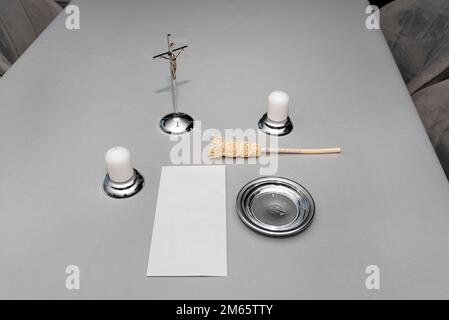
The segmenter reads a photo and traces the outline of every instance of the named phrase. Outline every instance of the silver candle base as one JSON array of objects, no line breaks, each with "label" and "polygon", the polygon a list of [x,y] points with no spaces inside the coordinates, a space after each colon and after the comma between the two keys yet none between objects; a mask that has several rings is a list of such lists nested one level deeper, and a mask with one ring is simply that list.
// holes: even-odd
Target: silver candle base
[{"label": "silver candle base", "polygon": [[128,198],[136,194],[143,188],[144,184],[144,179],[142,175],[134,168],[134,173],[133,177],[129,180],[124,182],[116,182],[111,180],[108,174],[105,177],[103,183],[103,189],[106,194],[111,197],[117,199]]},{"label": "silver candle base", "polygon": [[160,126],[163,131],[167,133],[176,135],[185,133],[191,131],[193,128],[194,121],[192,117],[184,113],[172,113],[163,117],[160,122]]},{"label": "silver candle base", "polygon": [[259,129],[266,133],[266,134],[276,136],[283,136],[291,132],[293,128],[293,125],[289,117],[284,121],[279,122],[269,119],[266,112],[260,120],[258,124]]}]

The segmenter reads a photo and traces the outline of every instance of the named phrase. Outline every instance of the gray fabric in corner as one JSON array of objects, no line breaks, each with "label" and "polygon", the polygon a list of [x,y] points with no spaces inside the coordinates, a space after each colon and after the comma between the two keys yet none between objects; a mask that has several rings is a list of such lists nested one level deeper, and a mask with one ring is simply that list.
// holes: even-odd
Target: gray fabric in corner
[{"label": "gray fabric in corner", "polygon": [[436,82],[441,74],[449,70],[449,0],[397,0],[381,8],[381,19],[380,19],[382,30],[398,66],[405,81],[408,85],[409,90],[412,94],[421,88]]},{"label": "gray fabric in corner", "polygon": [[449,80],[446,80],[427,87],[419,91],[413,95],[416,107],[419,113],[431,141],[435,149],[447,176],[449,177]]},{"label": "gray fabric in corner", "polygon": [[7,70],[9,69],[10,65],[9,61],[0,53],[0,77],[4,75]]},{"label": "gray fabric in corner", "polygon": [[36,38],[50,23],[62,9],[52,0],[0,0],[0,52],[13,64],[18,58]]},{"label": "gray fabric in corner", "polygon": [[449,0],[397,0],[381,8],[381,27],[397,64],[411,94],[423,123],[447,176],[449,177],[449,35]]}]

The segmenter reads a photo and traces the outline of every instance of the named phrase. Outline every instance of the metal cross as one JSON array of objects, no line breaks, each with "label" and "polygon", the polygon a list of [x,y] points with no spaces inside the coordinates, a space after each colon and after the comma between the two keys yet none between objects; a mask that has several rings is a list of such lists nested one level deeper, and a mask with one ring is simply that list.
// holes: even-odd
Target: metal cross
[{"label": "metal cross", "polygon": [[171,34],[167,34],[167,39],[168,51],[154,56],[153,55],[153,59],[160,58],[164,59],[169,60],[171,79],[172,99],[173,103],[174,113],[176,114],[178,113],[175,93],[176,91],[176,84],[175,79],[176,81],[177,58],[182,52],[185,48],[189,47],[186,45],[178,48],[174,48],[175,44],[170,38]]},{"label": "metal cross", "polygon": [[168,59],[170,63],[171,75],[173,79],[176,79],[176,64],[177,66],[176,60],[177,58],[184,49],[188,47],[187,45],[177,48],[173,49],[174,45],[175,46],[174,42],[170,40],[170,38],[171,34],[167,34],[167,37],[168,51],[157,55],[152,58],[154,59],[159,58]]}]

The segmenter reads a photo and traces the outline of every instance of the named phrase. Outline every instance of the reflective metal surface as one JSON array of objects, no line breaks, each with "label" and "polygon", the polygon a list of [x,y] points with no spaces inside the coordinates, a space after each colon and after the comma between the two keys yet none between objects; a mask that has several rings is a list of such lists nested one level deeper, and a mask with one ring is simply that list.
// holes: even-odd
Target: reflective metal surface
[{"label": "reflective metal surface", "polygon": [[305,230],[311,224],[315,211],[315,206],[313,198],[305,188],[296,182],[285,178],[277,177],[264,177],[252,181],[245,185],[240,191],[237,197],[237,211],[242,221],[250,228],[258,232],[266,235],[278,237],[290,236]]},{"label": "reflective metal surface", "polygon": [[293,125],[289,117],[284,121],[280,122],[270,120],[267,115],[268,114],[264,114],[262,118],[260,120],[258,124],[259,129],[269,135],[280,136],[286,135],[286,134],[290,133],[293,129]]},{"label": "reflective metal surface", "polygon": [[133,177],[129,180],[125,182],[119,183],[115,182],[110,179],[108,173],[105,177],[103,183],[103,189],[106,194],[111,197],[118,199],[131,197],[137,193],[143,188],[144,184],[144,179],[142,175],[134,168],[134,173]]},{"label": "reflective metal surface", "polygon": [[163,117],[160,122],[160,126],[163,131],[169,134],[182,134],[188,132],[193,129],[193,125],[194,121],[192,117],[184,113],[172,113]]}]

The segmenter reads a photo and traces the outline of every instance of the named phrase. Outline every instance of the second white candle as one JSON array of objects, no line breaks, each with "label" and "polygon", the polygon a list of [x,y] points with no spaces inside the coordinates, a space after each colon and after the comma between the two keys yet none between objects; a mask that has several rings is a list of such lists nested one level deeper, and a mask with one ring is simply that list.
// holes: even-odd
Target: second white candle
[{"label": "second white candle", "polygon": [[130,151],[124,147],[116,146],[107,151],[105,157],[108,175],[111,180],[118,183],[127,181],[131,179],[134,173],[134,169],[131,163]]},{"label": "second white candle", "polygon": [[270,120],[278,122],[281,122],[286,120],[288,116],[288,111],[289,97],[286,92],[280,91],[274,91],[269,95],[268,100],[268,111],[267,115]]}]

